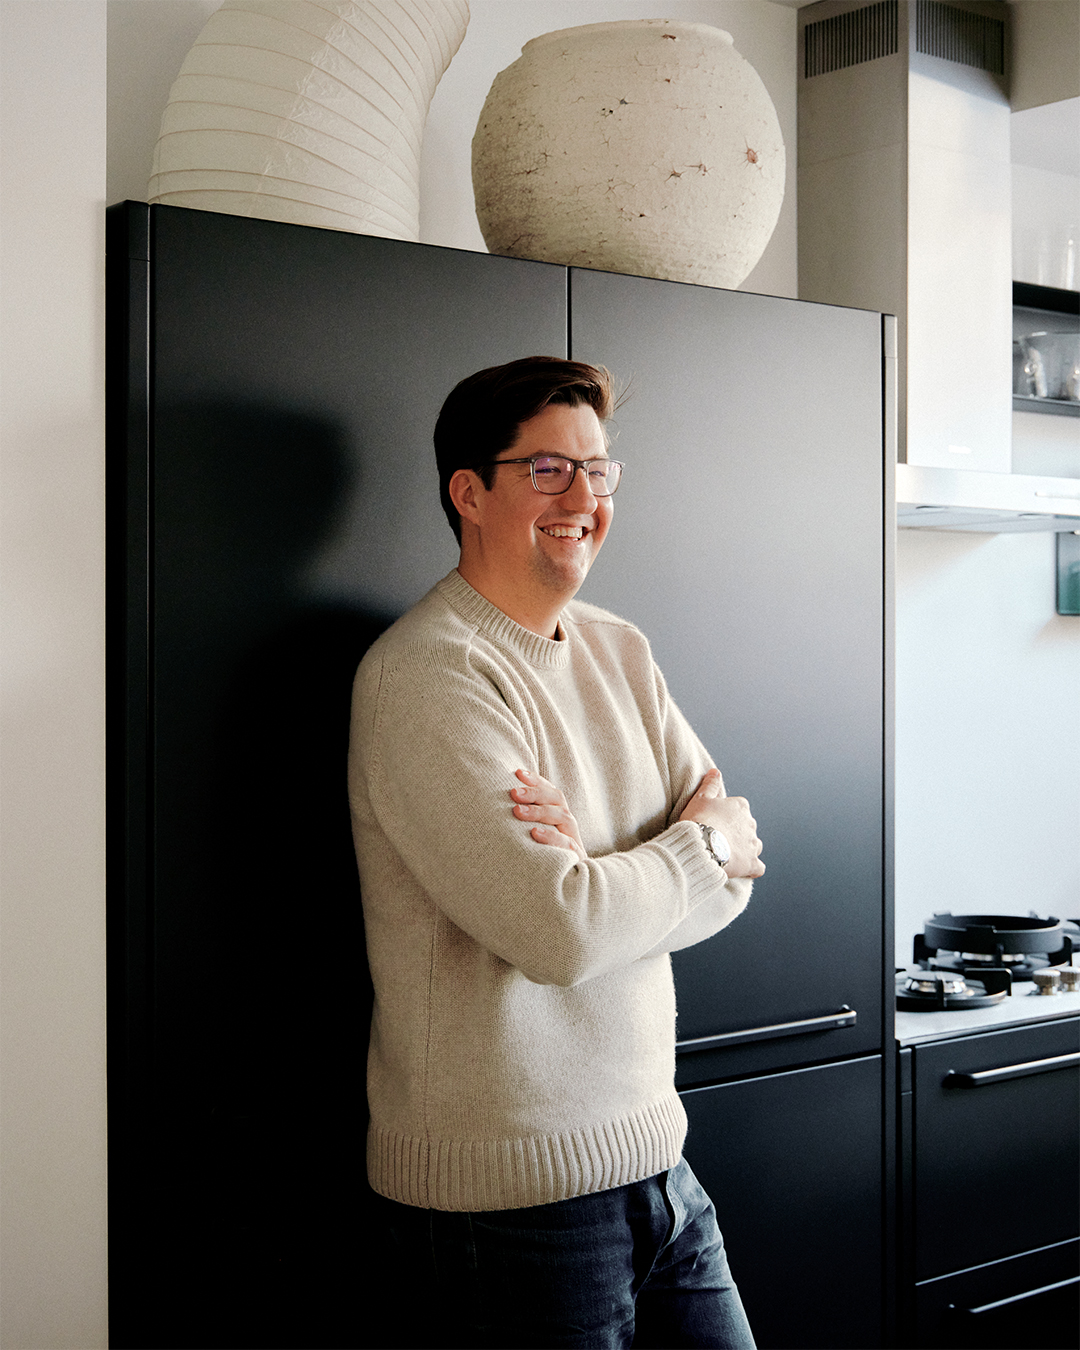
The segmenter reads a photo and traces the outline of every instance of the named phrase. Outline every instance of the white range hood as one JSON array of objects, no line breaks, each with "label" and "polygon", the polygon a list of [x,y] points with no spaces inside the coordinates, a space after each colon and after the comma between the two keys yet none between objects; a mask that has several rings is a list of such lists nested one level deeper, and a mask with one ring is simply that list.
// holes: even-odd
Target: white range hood
[{"label": "white range hood", "polygon": [[901,463],[896,466],[897,523],[901,526],[991,532],[1080,531],[1080,479],[944,469]]},{"label": "white range hood", "polygon": [[1009,14],[1004,0],[822,0],[799,10],[799,273],[801,298],[891,312],[897,316],[898,524],[975,531],[1080,529],[1080,480],[1012,474],[1012,303],[1010,114],[1007,85]]}]

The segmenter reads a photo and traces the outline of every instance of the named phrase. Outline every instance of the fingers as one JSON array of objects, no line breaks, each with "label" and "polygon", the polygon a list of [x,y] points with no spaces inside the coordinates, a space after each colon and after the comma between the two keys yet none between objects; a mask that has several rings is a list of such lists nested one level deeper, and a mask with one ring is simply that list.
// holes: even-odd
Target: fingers
[{"label": "fingers", "polygon": [[535,826],[530,832],[532,838],[538,843],[567,849],[579,857],[584,856],[577,846],[574,838],[553,827],[547,826]]},{"label": "fingers", "polygon": [[568,833],[576,831],[576,822],[569,810],[554,804],[538,804],[514,803],[513,812],[517,818],[532,823],[549,825]]},{"label": "fingers", "polygon": [[516,802],[536,804],[540,803],[553,804],[566,808],[567,804],[564,794],[553,784],[538,774],[519,769],[516,773],[521,785],[511,789],[510,794]]},{"label": "fingers", "polygon": [[551,783],[538,774],[519,769],[516,774],[521,784],[511,789],[509,794],[514,801],[513,812],[517,818],[532,825],[531,836],[537,842],[571,849],[583,859],[587,857],[576,820],[569,808],[563,793]]},{"label": "fingers", "polygon": [[516,774],[522,785],[509,790],[514,802],[514,813],[519,819],[551,825],[559,829],[569,826],[573,826],[572,832],[576,832],[576,824],[563,793],[547,780],[539,775],[520,769]]}]

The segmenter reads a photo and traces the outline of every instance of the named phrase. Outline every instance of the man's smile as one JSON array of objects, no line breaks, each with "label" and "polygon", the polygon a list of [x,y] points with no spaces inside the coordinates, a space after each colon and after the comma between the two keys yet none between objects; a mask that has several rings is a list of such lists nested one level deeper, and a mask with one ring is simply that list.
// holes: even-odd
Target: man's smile
[{"label": "man's smile", "polygon": [[566,538],[580,540],[589,532],[588,527],[563,525],[539,526],[541,531],[553,538]]}]

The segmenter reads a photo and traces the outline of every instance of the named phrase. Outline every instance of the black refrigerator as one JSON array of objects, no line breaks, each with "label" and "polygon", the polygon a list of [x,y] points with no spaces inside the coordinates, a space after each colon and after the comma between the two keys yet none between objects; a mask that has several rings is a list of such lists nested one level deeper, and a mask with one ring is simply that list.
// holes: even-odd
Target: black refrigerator
[{"label": "black refrigerator", "polygon": [[385,1326],[404,1295],[385,1266],[364,1174],[366,1021],[371,1001],[345,788],[350,680],[367,644],[454,565],[457,549],[440,509],[431,434],[443,397],[467,373],[534,353],[605,363],[630,392],[616,418],[616,454],[628,464],[611,534],[581,594],[639,624],[676,699],[760,825],[768,867],[745,914],[711,941],[676,955],[678,1082],[691,1121],[686,1154],[712,1195],[758,1344],[766,1347],[869,1347],[888,1343],[892,1255],[890,550],[892,322],[879,314],[195,211],[128,203],[110,209],[108,231],[111,1310],[113,1346],[370,1346],[392,1344]]}]

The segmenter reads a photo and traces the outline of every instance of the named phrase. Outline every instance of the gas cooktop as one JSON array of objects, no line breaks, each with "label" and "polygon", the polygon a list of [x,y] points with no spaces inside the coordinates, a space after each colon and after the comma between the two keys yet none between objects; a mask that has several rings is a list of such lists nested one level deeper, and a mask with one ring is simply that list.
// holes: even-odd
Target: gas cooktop
[{"label": "gas cooktop", "polygon": [[1080,1013],[1080,957],[1073,963],[1073,952],[1080,952],[1080,928],[1075,921],[1034,916],[955,915],[945,912],[936,914],[914,940],[913,967],[897,972],[896,1037],[903,1043]]}]

